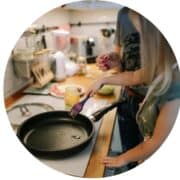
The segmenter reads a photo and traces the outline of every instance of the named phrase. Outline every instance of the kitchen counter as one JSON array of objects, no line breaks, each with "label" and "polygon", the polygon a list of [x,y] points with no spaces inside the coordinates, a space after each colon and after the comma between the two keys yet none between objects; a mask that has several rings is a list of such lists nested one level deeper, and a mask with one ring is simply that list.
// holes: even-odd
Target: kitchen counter
[{"label": "kitchen counter", "polygon": [[[115,120],[116,113],[116,109],[113,109],[113,110],[109,112],[104,116],[99,128],[94,146],[84,174],[84,177],[89,177],[87,178],[94,177],[103,177],[105,169],[104,165],[100,163],[100,159],[108,154],[111,143],[111,142],[113,131]],[[87,73],[84,77],[84,75],[77,75],[70,77],[66,78],[66,80],[62,82],[58,82],[63,85],[66,84],[77,84],[83,86],[85,90],[92,84],[92,82],[102,75],[102,72],[98,70],[98,68],[94,65],[88,65],[87,69]],[[114,95],[110,96],[104,96],[96,95],[95,94],[94,99],[99,100],[105,100],[110,103],[119,99],[120,91],[120,87],[116,86]],[[13,104],[19,99],[23,97],[22,90],[14,95],[6,99],[5,102],[7,108],[11,106]],[[109,75],[113,72],[108,72]]]}]

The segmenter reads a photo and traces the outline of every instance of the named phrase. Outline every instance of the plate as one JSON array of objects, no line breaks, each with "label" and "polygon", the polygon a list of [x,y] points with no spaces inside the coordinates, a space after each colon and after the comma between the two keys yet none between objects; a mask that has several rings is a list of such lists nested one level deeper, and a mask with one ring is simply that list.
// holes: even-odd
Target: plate
[{"label": "plate", "polygon": [[57,83],[54,84],[50,87],[49,92],[52,96],[63,98],[64,98],[65,91],[66,87],[77,87],[81,97],[82,96],[83,96],[85,92],[84,88],[81,86],[76,84],[62,85],[61,85]]}]

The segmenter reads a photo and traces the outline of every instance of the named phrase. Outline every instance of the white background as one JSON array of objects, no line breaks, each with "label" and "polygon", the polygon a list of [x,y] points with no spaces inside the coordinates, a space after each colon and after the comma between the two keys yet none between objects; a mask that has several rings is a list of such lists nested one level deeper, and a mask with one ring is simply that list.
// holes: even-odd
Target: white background
[{"label": "white background", "polygon": [[[1,1],[0,8],[0,74],[1,72],[0,81],[0,104],[1,108],[0,127],[0,179],[14,179],[25,180],[40,179],[47,180],[51,179],[55,180],[59,180],[60,178],[75,179],[74,177],[66,176],[48,167],[41,163],[28,152],[25,150],[16,137],[9,124],[4,106],[3,91],[3,83],[5,68],[10,53],[23,31],[34,21],[48,11],[66,2],[71,2],[73,1],[47,0],[7,0]],[[156,153],[144,163],[132,170],[112,178],[113,179],[121,178],[122,180],[143,179],[149,180],[161,178],[168,179],[178,179],[179,175],[180,145],[180,114],[172,131],[166,141]],[[112,2],[117,2],[123,5],[126,5],[136,10],[142,14],[156,25],[166,37],[173,49],[179,62],[180,56],[179,42],[180,38],[180,25],[179,20],[180,14],[178,0],[165,0],[167,1],[159,0],[152,0],[148,1],[140,0],[122,0],[114,1]]]}]

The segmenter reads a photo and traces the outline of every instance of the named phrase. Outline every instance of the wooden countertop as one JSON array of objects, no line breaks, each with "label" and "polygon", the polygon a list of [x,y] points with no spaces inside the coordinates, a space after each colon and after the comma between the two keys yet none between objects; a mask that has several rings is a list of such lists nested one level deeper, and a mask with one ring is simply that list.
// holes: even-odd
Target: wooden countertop
[{"label": "wooden countertop", "polygon": [[[113,109],[113,110],[109,112],[104,116],[97,138],[92,154],[85,173],[84,177],[91,178],[103,177],[104,176],[105,166],[100,162],[102,157],[106,156],[108,154],[111,143],[116,113],[116,109]],[[76,83],[76,82],[81,85],[86,89],[91,85],[93,81],[95,81],[98,77],[102,76],[103,73],[100,71],[98,69],[95,65],[89,65],[88,67],[88,71],[87,76],[74,76],[70,78],[69,78],[63,83],[67,84],[72,83]],[[119,99],[120,93],[120,87],[115,87],[115,92],[113,96],[105,96],[95,95],[95,98],[100,99],[105,99],[109,101],[110,102],[112,102]],[[109,74],[111,73],[110,71]]]},{"label": "wooden countertop", "polygon": [[[84,177],[91,178],[103,177],[105,168],[103,164],[100,162],[102,157],[106,156],[108,154],[111,143],[111,140],[113,132],[114,123],[115,121],[116,109],[113,109],[113,110],[107,113],[104,117],[100,127],[95,145],[85,173]],[[86,90],[98,77],[102,76],[103,73],[100,71],[98,69],[95,65],[88,65],[87,74],[88,75],[76,75],[68,78],[67,77],[65,81],[59,83],[64,84],[70,84],[70,83],[82,85],[85,89]],[[95,98],[100,99],[105,99],[109,101],[110,102],[116,101],[119,97],[120,93],[120,87],[115,87],[115,91],[114,95],[110,96],[105,96],[95,95]],[[7,108],[8,107],[18,99],[23,96],[21,92],[23,91],[20,91],[5,100],[5,104]]]}]

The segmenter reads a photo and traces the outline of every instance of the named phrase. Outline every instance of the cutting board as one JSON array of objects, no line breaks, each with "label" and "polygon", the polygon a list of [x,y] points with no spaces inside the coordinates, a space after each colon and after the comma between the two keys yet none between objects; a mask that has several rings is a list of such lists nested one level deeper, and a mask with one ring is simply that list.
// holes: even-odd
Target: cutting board
[{"label": "cutting board", "polygon": [[34,87],[34,85],[31,86],[27,88],[23,91],[24,94],[28,94],[41,95],[48,95],[49,93],[49,89],[53,83],[49,83],[47,84],[43,87],[42,88],[38,88]]},{"label": "cutting board", "polygon": [[33,64],[32,65],[32,71],[35,78],[36,83],[35,84],[34,86],[37,88],[41,88],[43,87],[52,80],[53,80],[54,76],[54,75],[50,68],[48,63],[47,62],[42,60],[43,61],[39,61]]}]

